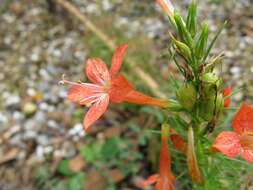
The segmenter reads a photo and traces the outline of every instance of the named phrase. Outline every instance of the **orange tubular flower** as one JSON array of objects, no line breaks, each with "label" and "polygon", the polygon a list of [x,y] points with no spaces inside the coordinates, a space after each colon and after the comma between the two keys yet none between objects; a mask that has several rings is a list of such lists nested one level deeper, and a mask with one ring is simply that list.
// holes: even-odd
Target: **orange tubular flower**
[{"label": "orange tubular flower", "polygon": [[169,129],[170,133],[175,133],[176,134],[171,134],[170,137],[170,138],[172,142],[173,146],[182,152],[186,153],[186,149],[187,149],[184,141],[183,137],[182,137],[178,135],[177,134],[176,130],[175,130],[171,128]]},{"label": "orange tubular flower", "polygon": [[213,145],[212,144],[212,149],[216,152],[220,152],[230,157],[234,157],[239,154],[242,154],[242,157],[246,160],[252,163],[253,163],[253,107],[248,104],[244,101],[240,109],[236,114],[233,119],[232,124],[232,128],[233,128],[235,132],[227,131],[221,132],[216,139]]},{"label": "orange tubular flower", "polygon": [[225,97],[224,103],[224,107],[228,107],[229,106],[231,102],[231,98],[229,97],[230,98],[225,98],[231,94],[231,90],[232,88],[233,87],[229,86],[228,87],[224,89],[223,94],[224,99]]},{"label": "orange tubular flower", "polygon": [[200,184],[203,184],[204,182],[202,175],[199,169],[195,152],[194,141],[194,135],[192,127],[189,127],[188,134],[188,139],[187,156],[187,163],[189,171],[189,175],[192,177],[193,181],[194,181]]},{"label": "orange tubular flower", "polygon": [[113,102],[119,103],[123,101],[127,101],[140,104],[146,104],[163,107],[169,104],[167,103],[169,102],[155,98],[154,98],[133,90],[133,86],[122,74],[118,74],[122,63],[124,54],[129,44],[125,43],[117,47],[112,59],[112,63],[109,72],[106,65],[101,59],[97,58],[89,58],[86,63],[86,73],[89,80],[94,83],[71,82],[64,79],[60,83],[65,83],[75,86],[68,92],[68,99],[83,105],[88,105],[92,104],[83,120],[84,128],[86,131],[97,120],[99,119],[106,110],[109,104],[109,100]]},{"label": "orange tubular flower", "polygon": [[140,183],[141,186],[143,187],[156,183],[155,190],[175,190],[175,188],[173,185],[173,184],[175,181],[175,176],[172,174],[171,169],[171,159],[170,152],[168,146],[168,138],[169,134],[168,133],[169,129],[169,125],[167,124],[163,124],[162,127],[162,134],[161,138],[162,142],[160,152],[160,173],[151,175],[148,179]]},{"label": "orange tubular flower", "polygon": [[169,1],[171,0],[156,0],[156,1],[163,10],[164,10],[167,15],[172,17],[174,13],[174,8],[171,2]]}]

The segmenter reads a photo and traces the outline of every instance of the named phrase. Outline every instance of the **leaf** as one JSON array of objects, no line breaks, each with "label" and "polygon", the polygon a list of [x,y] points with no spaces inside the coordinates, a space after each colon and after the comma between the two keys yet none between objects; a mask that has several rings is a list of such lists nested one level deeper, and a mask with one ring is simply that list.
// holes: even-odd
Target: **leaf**
[{"label": "leaf", "polygon": [[187,28],[191,34],[192,37],[194,38],[196,34],[197,30],[197,5],[196,0],[192,0],[192,1],[188,10],[187,22],[186,23]]},{"label": "leaf", "polygon": [[138,126],[135,122],[131,122],[130,121],[129,126],[134,132],[140,132],[141,130],[139,124]]},{"label": "leaf", "polygon": [[181,16],[178,12],[175,12],[174,17],[176,24],[177,24],[178,32],[182,40],[191,48],[195,47],[194,46],[194,42],[189,31],[187,29],[183,20]]},{"label": "leaf", "polygon": [[92,150],[93,149],[87,146],[84,146],[80,148],[81,155],[89,162],[92,162],[96,160],[96,157],[94,151]]},{"label": "leaf", "polygon": [[87,164],[81,155],[78,155],[76,156],[72,159],[71,159],[69,163],[69,167],[71,171],[76,173],[80,172],[83,168]]},{"label": "leaf", "polygon": [[68,188],[68,190],[82,190],[83,188],[83,183],[85,175],[84,172],[81,172],[77,174],[70,178],[66,184]]},{"label": "leaf", "polygon": [[101,150],[101,156],[103,159],[107,159],[117,157],[117,155],[118,155],[120,151],[119,146],[119,141],[118,137],[111,137],[113,138],[109,138],[103,146]]},{"label": "leaf", "polygon": [[206,52],[202,62],[204,62],[208,56],[210,52],[218,38],[225,27],[227,23],[227,21],[225,21],[225,23],[221,26],[220,27],[218,31],[209,45]]},{"label": "leaf", "polygon": [[57,168],[57,172],[58,172],[64,175],[68,176],[72,176],[74,173],[70,170],[69,166],[69,162],[71,161],[68,160],[64,160],[60,162]]},{"label": "leaf", "polygon": [[198,59],[201,59],[205,54],[206,50],[206,46],[208,37],[209,29],[207,24],[203,24],[202,27],[202,31],[198,40],[196,44],[196,55]]},{"label": "leaf", "polygon": [[188,57],[192,56],[191,55],[191,51],[189,47],[184,43],[177,40],[172,36],[171,37],[172,42],[176,45],[179,50],[179,52],[181,52],[183,56]]},{"label": "leaf", "polygon": [[146,107],[142,107],[141,110],[142,111],[153,115],[156,116],[157,119],[159,123],[162,123],[163,122],[165,118],[163,114],[161,112],[157,111],[153,108],[149,106],[144,106]]}]

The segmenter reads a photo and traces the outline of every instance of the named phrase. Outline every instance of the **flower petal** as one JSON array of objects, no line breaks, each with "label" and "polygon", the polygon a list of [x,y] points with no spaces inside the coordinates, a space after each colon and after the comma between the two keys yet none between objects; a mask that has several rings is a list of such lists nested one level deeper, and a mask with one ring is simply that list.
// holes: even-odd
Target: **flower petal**
[{"label": "flower petal", "polygon": [[228,87],[224,89],[223,94],[224,98],[225,96],[224,107],[228,107],[229,106],[231,102],[231,98],[229,97],[230,98],[225,98],[231,94],[231,90],[232,88],[233,87],[229,86]]},{"label": "flower petal", "polygon": [[86,73],[90,81],[91,81],[97,84],[104,85],[106,81],[110,81],[110,77],[109,72],[105,63],[101,59],[97,58],[89,58],[86,63]]},{"label": "flower petal", "polygon": [[236,132],[240,134],[244,132],[253,132],[253,107],[248,104],[245,102],[244,101],[241,107],[234,117],[232,123],[233,128]]},{"label": "flower petal", "polygon": [[125,43],[117,47],[117,49],[116,49],[112,58],[112,63],[110,69],[110,74],[113,79],[118,72],[119,72],[121,65],[123,61],[123,57],[128,46],[128,43]]},{"label": "flower petal", "polygon": [[156,184],[155,189],[156,190],[175,190],[175,186],[174,188],[173,184],[175,180],[174,181],[169,178],[160,178]]},{"label": "flower petal", "polygon": [[253,163],[253,150],[244,150],[242,154],[242,157],[246,160],[252,163]]},{"label": "flower petal", "polygon": [[85,104],[90,103],[94,101],[98,98],[100,97],[100,91],[101,93],[103,89],[99,86],[94,84],[86,83],[82,83],[78,84],[78,82],[68,93],[68,99],[72,101],[76,102],[80,104]]},{"label": "flower petal", "polygon": [[116,78],[112,80],[112,85],[110,93],[110,97],[111,101],[118,103],[124,100],[125,96],[133,89],[133,85],[130,83],[129,82],[124,76],[120,74]]},{"label": "flower petal", "polygon": [[89,110],[85,116],[83,122],[85,131],[87,131],[92,124],[101,117],[106,110],[108,106],[109,102],[109,95],[107,94],[105,94],[99,98],[89,109]]},{"label": "flower petal", "polygon": [[157,106],[164,107],[168,105],[170,103],[168,102],[167,101],[156,98],[151,97],[144,94],[140,92],[133,90],[129,92],[124,99],[126,101],[139,104],[144,104]]},{"label": "flower petal", "polygon": [[[171,133],[170,138],[172,142],[174,147],[181,151],[185,153],[186,151],[186,145],[184,141],[183,137],[179,136],[181,135],[172,134]],[[170,132],[173,133],[177,133],[175,129],[174,131],[174,129],[170,128]]]},{"label": "flower petal", "polygon": [[228,131],[224,131],[219,134],[212,146],[212,147],[214,151],[218,151],[230,157],[234,157],[239,154],[242,150],[242,148],[240,144],[240,137],[237,133]]},{"label": "flower petal", "polygon": [[171,2],[169,1],[171,0],[156,0],[156,1],[168,16],[173,16],[174,12],[174,8]]},{"label": "flower petal", "polygon": [[150,176],[145,180],[140,182],[139,184],[141,187],[145,187],[154,183],[157,182],[158,178],[159,180],[160,175],[158,174],[154,174]]}]

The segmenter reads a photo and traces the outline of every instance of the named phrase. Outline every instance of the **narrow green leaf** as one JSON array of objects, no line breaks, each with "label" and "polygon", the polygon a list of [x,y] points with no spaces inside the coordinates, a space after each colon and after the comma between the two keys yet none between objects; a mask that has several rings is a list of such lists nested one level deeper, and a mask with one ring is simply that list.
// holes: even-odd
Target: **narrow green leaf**
[{"label": "narrow green leaf", "polygon": [[177,66],[182,75],[186,76],[185,75],[185,72],[184,71],[177,60],[175,56],[173,56],[173,60]]},{"label": "narrow green leaf", "polygon": [[233,96],[238,93],[243,91],[245,88],[239,88],[239,89],[231,93],[230,95],[226,96],[226,98],[232,97]]},{"label": "narrow green leaf", "polygon": [[197,30],[197,4],[196,0],[192,0],[192,1],[188,10],[187,22],[186,24],[187,28],[191,34],[192,38],[194,38],[196,34]]},{"label": "narrow green leaf", "polygon": [[176,24],[177,24],[178,32],[182,40],[191,48],[193,48],[194,44],[194,42],[189,31],[188,31],[184,22],[181,16],[178,12],[175,12],[174,17]]},{"label": "narrow green leaf", "polygon": [[173,17],[168,16],[170,22],[173,27],[173,28],[177,29],[177,26],[175,21]]},{"label": "narrow green leaf", "polygon": [[224,155],[220,154],[217,154],[216,156],[221,158],[224,159],[225,159],[237,162],[248,166],[253,168],[253,164],[245,161],[234,158],[228,157]]},{"label": "narrow green leaf", "polygon": [[202,31],[198,40],[196,44],[196,55],[198,59],[200,59],[205,55],[206,49],[207,40],[208,38],[209,28],[207,24],[203,24],[202,27]]},{"label": "narrow green leaf", "polygon": [[221,25],[218,31],[209,45],[206,52],[202,62],[204,62],[208,56],[210,52],[218,38],[225,27],[227,23],[227,22],[226,20],[222,26]]}]

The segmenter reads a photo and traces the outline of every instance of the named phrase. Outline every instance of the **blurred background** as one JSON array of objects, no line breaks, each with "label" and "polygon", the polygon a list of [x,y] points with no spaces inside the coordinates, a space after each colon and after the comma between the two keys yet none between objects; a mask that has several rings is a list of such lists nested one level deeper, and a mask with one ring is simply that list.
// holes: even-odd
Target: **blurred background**
[{"label": "blurred background", "polygon": [[[70,81],[82,80],[86,82],[84,61],[89,57],[101,57],[109,66],[113,52],[98,34],[101,30],[117,45],[124,42],[129,42],[129,46],[126,56],[159,84],[159,92],[170,98],[174,97],[173,88],[169,79],[172,74],[181,81],[175,66],[164,56],[169,40],[169,32],[173,32],[160,8],[156,4],[154,0],[74,0],[68,1],[74,6],[85,16],[86,20],[95,25],[99,31],[91,31],[87,23],[82,22],[70,11],[63,6],[59,0],[0,0],[0,190],[7,190],[66,190],[141,190],[137,183],[157,170],[157,162],[159,147],[159,135],[150,132],[145,129],[157,129],[166,117],[162,111],[152,107],[136,105],[128,103],[115,104],[111,102],[110,107],[104,115],[91,129],[89,134],[85,134],[82,128],[82,119],[87,109],[66,99],[66,94],[70,87],[57,84],[64,73]],[[245,100],[253,104],[253,0],[201,0],[199,4],[199,19],[209,24],[212,36],[226,19],[228,24],[211,54],[216,54],[221,51],[225,51],[225,58],[216,71],[223,76],[225,85],[231,84],[234,90],[244,89],[233,97],[233,104],[238,106],[238,102]],[[133,65],[125,62],[121,70],[128,79],[133,82],[138,90],[151,95],[156,96],[146,83],[145,78],[138,76]],[[189,0],[178,0],[174,2],[175,7],[185,15]],[[252,178],[245,174],[241,189],[250,189]],[[177,184],[178,189],[188,189],[183,184],[185,180],[181,178],[181,184]],[[185,167],[182,172],[187,172]]]}]

